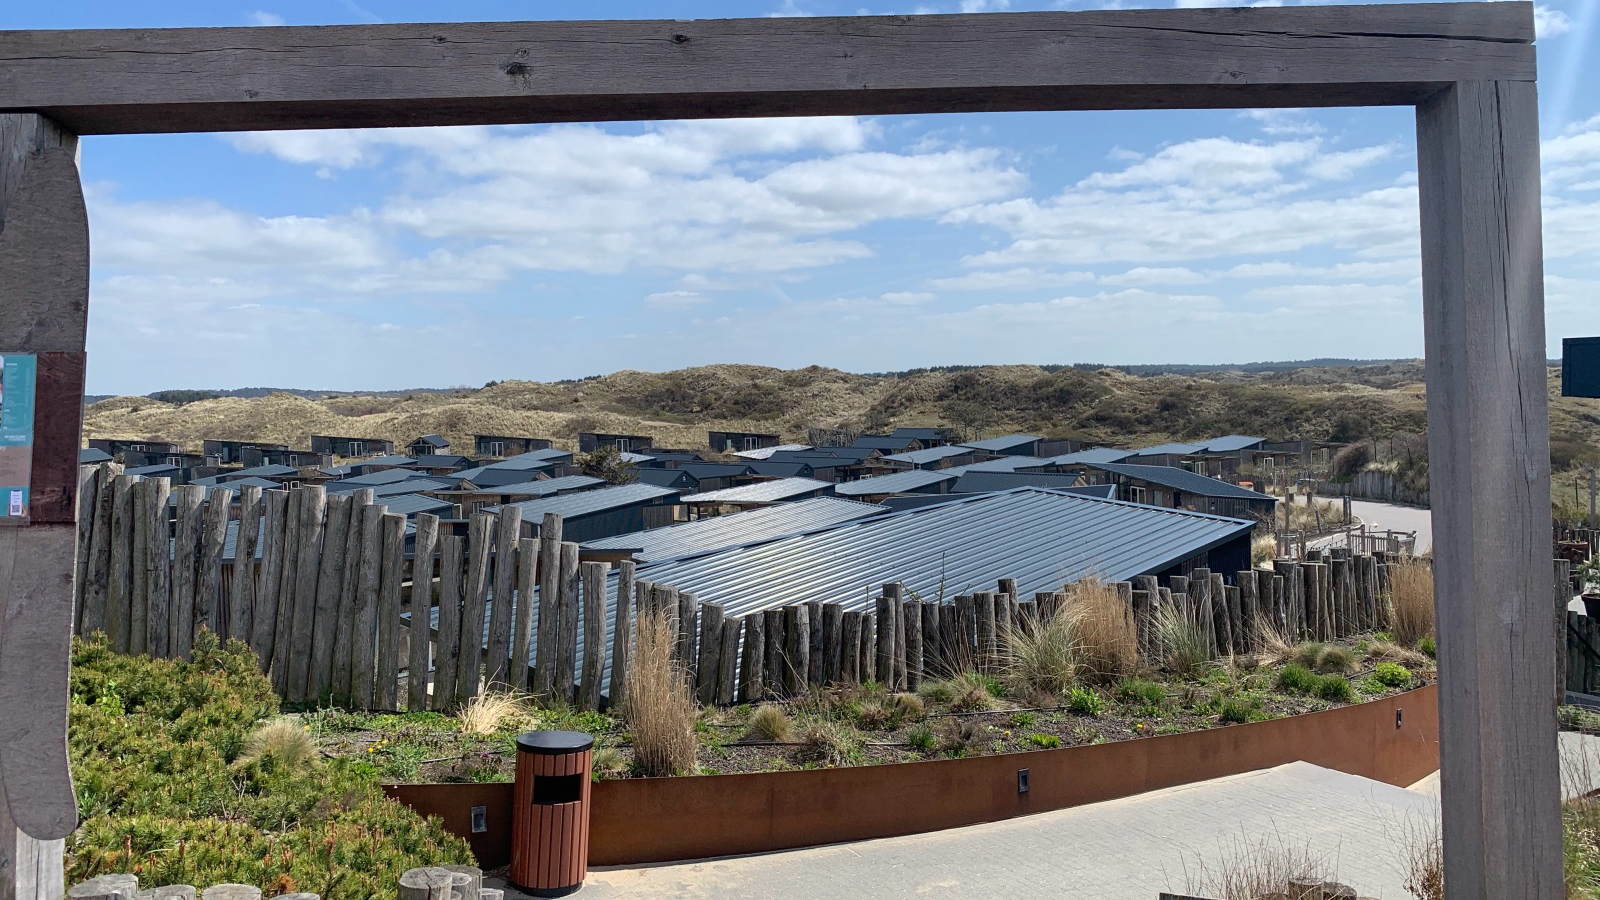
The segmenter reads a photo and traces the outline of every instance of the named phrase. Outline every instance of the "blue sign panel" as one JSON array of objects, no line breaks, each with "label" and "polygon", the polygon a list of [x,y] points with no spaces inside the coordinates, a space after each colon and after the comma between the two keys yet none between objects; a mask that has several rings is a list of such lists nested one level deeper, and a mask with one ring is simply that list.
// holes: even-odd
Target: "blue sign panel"
[{"label": "blue sign panel", "polygon": [[1562,396],[1600,398],[1600,336],[1599,337],[1567,338],[1563,340],[1562,381]]},{"label": "blue sign panel", "polygon": [[32,355],[0,354],[0,519],[27,519],[30,489],[36,374],[36,358]]}]

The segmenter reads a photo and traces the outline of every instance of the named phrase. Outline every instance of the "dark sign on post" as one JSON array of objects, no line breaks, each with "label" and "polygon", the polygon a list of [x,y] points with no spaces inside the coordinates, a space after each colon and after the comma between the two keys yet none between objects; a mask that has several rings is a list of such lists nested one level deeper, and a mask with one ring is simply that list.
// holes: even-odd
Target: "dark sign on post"
[{"label": "dark sign on post", "polygon": [[1563,338],[1562,379],[1562,395],[1572,397],[1600,398],[1600,337]]}]

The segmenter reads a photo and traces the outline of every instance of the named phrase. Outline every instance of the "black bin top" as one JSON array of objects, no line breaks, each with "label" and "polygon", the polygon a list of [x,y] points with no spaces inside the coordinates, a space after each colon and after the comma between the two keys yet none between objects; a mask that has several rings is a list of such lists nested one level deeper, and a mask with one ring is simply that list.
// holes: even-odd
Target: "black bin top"
[{"label": "black bin top", "polygon": [[594,742],[593,736],[582,732],[549,730],[525,733],[517,737],[516,742],[519,752],[553,755],[579,753],[592,749]]}]

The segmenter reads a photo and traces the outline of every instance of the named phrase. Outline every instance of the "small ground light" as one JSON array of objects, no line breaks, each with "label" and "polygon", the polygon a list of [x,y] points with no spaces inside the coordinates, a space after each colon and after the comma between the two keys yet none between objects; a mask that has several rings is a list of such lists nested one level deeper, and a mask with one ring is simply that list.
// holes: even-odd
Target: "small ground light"
[{"label": "small ground light", "polygon": [[1025,794],[1029,792],[1029,768],[1018,769],[1017,776],[1017,789],[1019,794]]},{"label": "small ground light", "polygon": [[1401,728],[1403,723],[1403,708],[1397,708],[1395,720],[1397,729]]},{"label": "small ground light", "polygon": [[471,829],[472,833],[484,833],[488,831],[487,820],[487,806],[475,806],[471,808]]}]

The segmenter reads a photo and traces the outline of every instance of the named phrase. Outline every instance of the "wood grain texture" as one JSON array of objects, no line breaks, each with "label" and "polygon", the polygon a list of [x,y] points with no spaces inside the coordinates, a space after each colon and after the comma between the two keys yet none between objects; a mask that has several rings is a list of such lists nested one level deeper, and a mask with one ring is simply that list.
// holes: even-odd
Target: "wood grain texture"
[{"label": "wood grain texture", "polygon": [[[743,637],[741,654],[739,699],[746,703],[758,701],[765,696],[765,618],[762,612],[753,612],[743,617]],[[849,617],[853,614],[859,635],[860,613],[846,613],[846,626],[851,621]]]},{"label": "wood grain texture", "polygon": [[82,634],[81,630],[85,584],[88,570],[90,545],[92,536],[93,512],[98,482],[107,468],[103,465],[81,467],[79,475],[77,522],[78,527],[75,552],[75,572],[73,582],[74,634]]},{"label": "wood grain texture", "polygon": [[327,692],[335,705],[348,705],[350,698],[351,625],[357,558],[348,556],[352,530],[359,549],[362,502],[351,495],[335,494],[327,496],[324,529],[324,543],[320,559],[314,623],[310,647],[301,647],[296,652],[310,654],[308,691],[312,697],[320,697]]},{"label": "wood grain texture", "polygon": [[144,548],[147,558],[145,562],[147,609],[145,646],[150,655],[165,658],[169,653],[170,629],[171,555],[169,541],[171,530],[169,503],[172,482],[167,478],[148,479],[147,532],[150,538]]},{"label": "wood grain texture", "polygon": [[461,621],[462,588],[464,568],[464,539],[455,535],[446,535],[439,539],[440,551],[439,607],[434,668],[432,710],[443,711],[453,709],[455,704]]},{"label": "wood grain texture", "polygon": [[289,490],[286,502],[282,572],[278,602],[277,620],[274,631],[276,636],[269,673],[275,688],[281,696],[286,696],[289,665],[289,651],[292,644],[292,625],[295,613],[294,595],[297,578],[300,543],[299,531],[303,515],[302,508],[307,494],[303,489]]},{"label": "wood grain texture", "polygon": [[514,596],[516,580],[516,554],[521,528],[521,507],[506,505],[499,508],[495,532],[495,550],[493,564],[493,601],[489,618],[485,663],[486,681],[491,690],[504,690],[513,686],[509,677],[513,618]]},{"label": "wood grain texture", "polygon": [[564,541],[560,546],[558,592],[558,627],[555,639],[555,655],[553,688],[556,698],[562,702],[571,702],[576,686],[576,654],[581,590],[580,585],[579,544]]},{"label": "wood grain texture", "polygon": [[434,601],[434,556],[438,533],[438,517],[431,514],[418,514],[415,523],[416,529],[414,538],[408,643],[407,686],[407,709],[415,711],[428,708],[427,702],[432,640],[429,624]]},{"label": "wood grain texture", "polygon": [[1563,897],[1561,824],[1550,648],[1555,644],[1550,603],[1549,463],[1536,88],[1527,82],[1485,81],[1454,85],[1420,106],[1417,112],[1428,418],[1438,640],[1442,809],[1445,878],[1452,900]]},{"label": "wood grain texture", "polygon": [[724,618],[724,608],[719,604],[702,604],[698,613],[700,633],[697,654],[697,662],[695,682],[698,701],[708,707],[716,702],[721,654],[722,626]]},{"label": "wood grain texture", "polygon": [[[737,677],[742,620],[736,617],[727,617],[722,620],[722,631],[719,643],[719,655],[717,668],[716,703],[721,706],[731,706],[737,702]],[[613,667],[618,664],[614,660]]]},{"label": "wood grain texture", "polygon": [[974,15],[642,21],[372,25],[368,26],[0,32],[0,108],[41,111],[80,134],[709,118],[773,115],[842,115],[1050,109],[1369,105],[1417,102],[1436,86],[1461,79],[1533,79],[1532,16],[1527,4],[1495,3],[1466,8],[1435,5],[1057,12]]},{"label": "wood grain texture", "polygon": [[128,653],[131,612],[132,543],[133,488],[138,477],[124,474],[115,477],[112,486],[111,551],[105,621],[105,632],[110,646],[115,652]]},{"label": "wood grain texture", "polygon": [[[324,562],[330,552],[340,554],[336,573],[331,579],[334,590],[334,612],[330,615],[318,610],[319,634],[325,629],[334,634],[331,669],[331,679],[334,701],[341,704],[350,703],[354,653],[354,637],[360,573],[359,568],[365,542],[366,510],[373,502],[375,492],[369,488],[362,488],[350,493],[351,504],[343,538],[337,541],[330,535],[325,539]],[[319,604],[322,589],[319,585]]]},{"label": "wood grain texture", "polygon": [[149,611],[147,567],[151,534],[151,518],[149,508],[152,486],[147,479],[139,478],[133,486],[131,507],[130,584],[129,653],[136,655],[149,653],[147,644]]},{"label": "wood grain texture", "polygon": [[192,652],[197,592],[198,561],[202,552],[204,509],[204,488],[193,485],[183,485],[177,492],[175,532],[172,568],[172,586],[168,614],[169,636],[168,643],[169,653],[173,658],[188,659]]},{"label": "wood grain texture", "polygon": [[263,514],[258,541],[261,551],[261,562],[256,576],[251,632],[247,639],[261,660],[263,671],[269,668],[274,644],[279,586],[281,582],[288,493],[279,489],[263,493],[262,502]]},{"label": "wood grain texture", "polygon": [[[286,698],[295,701],[307,699],[317,598],[320,559],[323,551],[323,535],[328,498],[322,486],[305,486],[296,490],[300,495],[299,521],[296,530],[297,542],[294,590],[293,619],[288,631],[289,641],[286,645]],[[279,632],[281,641],[285,632]]]},{"label": "wood grain texture", "polygon": [[252,639],[254,624],[257,539],[261,524],[262,510],[262,489],[258,486],[250,485],[240,488],[238,528],[233,566],[233,579],[230,587],[228,613],[228,636],[247,641]]},{"label": "wood grain texture", "polygon": [[606,660],[606,587],[608,564],[601,562],[583,562],[581,568],[583,619],[583,658],[578,700],[579,708],[586,710],[598,710],[600,706]]},{"label": "wood grain texture", "polygon": [[377,670],[373,704],[377,709],[398,710],[398,684],[401,656],[402,583],[404,574],[406,517],[398,514],[384,514],[380,524],[381,554],[377,615]]},{"label": "wood grain texture", "polygon": [[377,627],[383,553],[383,520],[386,510],[382,504],[370,504],[360,509],[362,538],[352,621],[351,660],[351,704],[358,709],[373,709],[377,646]]},{"label": "wood grain texture", "polygon": [[212,490],[207,497],[202,540],[202,553],[198,561],[196,614],[195,629],[203,627],[215,634],[224,634],[222,586],[222,562],[233,494],[232,490],[218,487]]},{"label": "wood grain texture", "polygon": [[3,605],[0,629],[0,740],[0,779],[15,825],[31,838],[48,841],[67,837],[78,824],[66,749],[66,733],[71,635],[71,580],[74,568],[76,527],[71,524],[0,528],[0,601]]},{"label": "wood grain texture", "polygon": [[488,512],[479,512],[472,517],[468,527],[466,580],[464,586],[456,691],[456,700],[463,702],[479,694],[483,667],[485,618],[488,608],[490,555],[495,541],[496,517]]},{"label": "wood grain texture", "polygon": [[618,564],[612,633],[611,663],[608,698],[611,710],[620,709],[625,699],[626,670],[630,656],[631,644],[632,608],[635,591],[636,564],[632,561],[624,561]]}]

